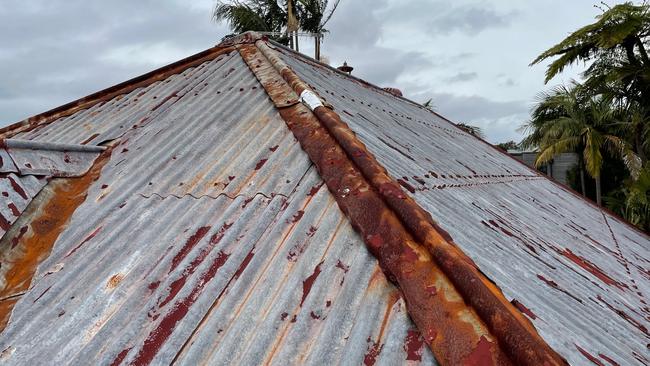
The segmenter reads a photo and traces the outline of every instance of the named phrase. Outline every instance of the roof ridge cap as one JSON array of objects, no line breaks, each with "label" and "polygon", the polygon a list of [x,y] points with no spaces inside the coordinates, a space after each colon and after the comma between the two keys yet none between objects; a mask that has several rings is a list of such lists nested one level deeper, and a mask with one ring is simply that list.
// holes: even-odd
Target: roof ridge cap
[{"label": "roof ridge cap", "polygon": [[[440,362],[444,364],[453,364],[460,361],[458,352],[475,358],[481,347],[488,349],[481,357],[496,359],[496,364],[563,365],[567,362],[541,338],[532,324],[507,300],[502,293],[453,242],[452,238],[434,222],[429,213],[408,196],[337,114],[320,103],[305,100],[305,95],[316,94],[278,55],[264,40],[257,40],[254,45],[238,47],[240,53],[269,95],[278,93],[277,78],[262,68],[261,62],[254,54],[259,51],[286,83],[284,87],[301,97],[319,123],[309,121],[302,104],[278,107],[287,124],[317,167],[319,172],[344,212],[393,281],[398,282],[407,299],[408,311]],[[476,314],[482,323],[487,325],[489,337],[497,340],[494,345],[480,330],[482,325],[466,319],[456,319],[452,326],[460,338],[474,331],[474,343],[467,349],[460,351],[447,342],[436,339],[437,330],[431,329],[433,308],[428,305],[444,307],[446,303],[433,303],[425,298],[436,297],[427,293],[428,288],[422,278],[402,279],[408,286],[403,287],[398,274],[387,267],[404,265],[399,261],[405,250],[415,250],[411,244],[413,237],[433,257],[434,269],[443,271],[442,279],[451,280],[450,286],[461,294],[466,305],[448,317],[453,318],[464,311],[470,320]],[[354,199],[358,205],[372,205],[364,209],[383,211],[375,215],[376,222],[363,222],[374,213],[352,213]],[[369,191],[339,192],[344,181],[355,187],[370,187]],[[376,231],[382,224],[389,234],[401,233],[399,238],[377,236]],[[382,253],[384,240],[392,240],[389,257]],[[463,326],[468,322],[480,328],[467,331]],[[425,254],[419,252],[412,261],[419,262]],[[340,171],[332,171],[331,165],[341,164]]]}]

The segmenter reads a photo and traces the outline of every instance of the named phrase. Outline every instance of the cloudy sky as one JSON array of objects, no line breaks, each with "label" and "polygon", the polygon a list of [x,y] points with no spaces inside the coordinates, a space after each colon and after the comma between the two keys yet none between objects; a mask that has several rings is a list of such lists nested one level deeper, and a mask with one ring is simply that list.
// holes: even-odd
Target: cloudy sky
[{"label": "cloudy sky", "polygon": [[[355,68],[354,74],[377,85],[399,87],[408,98],[421,103],[432,97],[437,112],[453,120],[483,127],[489,141],[500,142],[522,137],[517,128],[525,121],[536,94],[545,88],[543,82],[544,66],[527,66],[537,54],[556,43],[572,31],[592,21],[599,11],[593,7],[597,0],[496,0],[490,1],[468,0],[443,1],[435,0],[343,0],[327,28],[331,31],[326,37],[322,52],[335,67],[345,60]],[[211,22],[212,0],[58,0],[1,0],[0,5],[0,125],[6,125],[55,107],[210,47],[217,43],[228,31],[227,25]],[[559,83],[576,76],[578,67],[552,82]]]}]

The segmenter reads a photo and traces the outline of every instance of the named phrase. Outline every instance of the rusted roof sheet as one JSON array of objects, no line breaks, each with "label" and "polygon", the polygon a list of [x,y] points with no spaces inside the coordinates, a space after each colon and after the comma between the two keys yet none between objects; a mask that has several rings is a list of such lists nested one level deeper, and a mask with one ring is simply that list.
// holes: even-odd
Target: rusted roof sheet
[{"label": "rusted roof sheet", "polygon": [[648,364],[647,351],[649,317],[646,296],[650,290],[648,278],[649,246],[648,237],[485,143],[458,129],[447,121],[422,107],[306,59],[287,50],[280,49],[284,60],[296,73],[326,100],[387,169],[453,238],[460,247],[524,314],[528,316],[545,340],[572,364]]},{"label": "rusted roof sheet", "polygon": [[[48,258],[39,265],[28,291],[9,300],[17,301],[8,324],[0,339],[1,358],[7,364],[46,363],[68,364],[171,363],[195,364],[203,361],[220,364],[239,359],[243,364],[331,363],[371,364],[436,363],[406,314],[404,301],[395,287],[390,284],[349,223],[260,85],[236,51],[136,90],[118,100],[107,100],[16,137],[40,141],[95,145],[111,139],[112,150],[96,181],[91,182],[85,199],[63,227]],[[37,236],[18,238],[20,245],[29,245]]]},{"label": "rusted roof sheet", "polygon": [[0,178],[0,237],[5,234],[26,208],[27,206],[38,193],[47,183],[46,179],[42,177],[28,176],[22,176],[15,173],[1,173]]}]

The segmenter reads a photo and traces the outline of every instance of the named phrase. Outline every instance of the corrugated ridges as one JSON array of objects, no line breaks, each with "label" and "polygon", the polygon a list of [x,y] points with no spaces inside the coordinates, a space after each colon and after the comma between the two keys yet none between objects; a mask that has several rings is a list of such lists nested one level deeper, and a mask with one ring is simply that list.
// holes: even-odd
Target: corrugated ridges
[{"label": "corrugated ridges", "polygon": [[546,341],[573,364],[590,364],[585,352],[605,362],[610,358],[622,364],[644,364],[649,314],[645,298],[649,291],[647,277],[647,256],[648,238],[515,161],[460,130],[428,111],[283,50],[279,49],[283,58],[297,74],[331,104],[380,162],[451,235],[455,241],[504,292],[531,319]]},{"label": "corrugated ridges", "polygon": [[[302,361],[318,365],[325,357],[335,362],[378,362],[391,365],[408,361],[434,363],[405,313],[403,303],[338,208],[265,94],[237,55],[204,65],[202,80],[166,108],[133,129],[119,126],[154,109],[143,94],[120,114],[112,106],[91,116],[85,110],[73,115],[78,124],[53,122],[31,136],[37,138],[77,143],[100,132],[89,144],[119,136],[108,161],[57,241],[49,258],[41,264],[29,291],[21,297],[0,340],[0,350],[8,364],[51,363],[74,364],[92,362],[107,364],[140,360],[165,363],[212,359],[217,363],[226,363],[226,356],[258,363],[266,360],[279,364]],[[227,187],[213,186],[236,171],[237,175]],[[231,136],[247,136],[247,143],[232,144]],[[77,133],[87,123],[88,129]]]}]

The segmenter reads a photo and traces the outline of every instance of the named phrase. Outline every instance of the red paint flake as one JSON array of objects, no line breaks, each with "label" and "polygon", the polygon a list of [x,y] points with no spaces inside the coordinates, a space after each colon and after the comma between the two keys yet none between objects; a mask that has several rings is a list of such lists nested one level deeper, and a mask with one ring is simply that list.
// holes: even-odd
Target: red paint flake
[{"label": "red paint flake", "polygon": [[329,307],[331,306],[332,302],[331,300],[327,300],[326,303],[326,307],[330,308]]},{"label": "red paint flake", "polygon": [[413,186],[402,179],[397,179],[397,182],[411,193],[415,193],[416,191],[414,187]]},{"label": "red paint flake", "polygon": [[28,226],[24,226],[20,228],[19,233],[16,237],[12,238],[12,245],[11,247],[12,249],[16,247],[22,238],[28,230]]},{"label": "red paint flake", "polygon": [[193,248],[207,233],[210,230],[211,226],[205,226],[199,228],[193,235],[188,238],[185,244],[172,260],[172,263],[169,272],[170,274],[174,270]]},{"label": "red paint flake", "polygon": [[310,315],[312,319],[316,319],[316,320],[320,319],[320,316],[314,313],[314,311],[312,311],[311,310]]},{"label": "red paint flake", "polygon": [[349,266],[344,264],[339,260],[338,261],[336,265],[336,268],[338,268],[344,271],[344,273],[346,273],[348,272],[350,267]]},{"label": "red paint flake", "polygon": [[322,264],[322,262],[315,267],[313,274],[303,281],[303,292],[301,301],[300,305],[302,308],[302,306],[312,287],[315,281],[321,272],[320,268]]},{"label": "red paint flake", "polygon": [[297,315],[294,315],[290,321],[291,323],[295,323],[297,320]]},{"label": "red paint flake", "polygon": [[607,302],[599,295],[597,295],[597,299],[605,304],[610,310],[614,312],[629,323],[634,326],[646,335],[646,336],[649,335],[647,328],[642,324],[635,320],[622,310],[616,308]]},{"label": "red paint flake", "polygon": [[367,340],[370,344],[364,357],[364,365],[369,366],[373,366],[375,363],[377,358],[381,351],[383,347],[383,345],[376,343],[369,338]]},{"label": "red paint flake", "polygon": [[464,366],[494,366],[494,362],[492,356],[492,349],[495,345],[482,335],[476,347],[464,362]]},{"label": "red paint flake", "polygon": [[149,334],[142,347],[132,362],[135,365],[141,365],[150,364],[162,346],[172,333],[176,326],[186,315],[198,297],[202,292],[206,284],[212,280],[218,271],[226,262],[230,255],[220,252],[210,267],[200,278],[196,286],[192,290],[190,294],[175,305]]},{"label": "red paint flake", "polygon": [[393,196],[401,199],[405,199],[407,197],[406,196],[402,190],[397,186],[392,183],[384,183],[379,186],[380,195],[381,194],[387,196]]},{"label": "red paint flake", "polygon": [[66,152],[64,155],[64,162],[66,163],[70,163],[71,161],[69,156]]},{"label": "red paint flake", "polygon": [[407,354],[406,361],[422,361],[422,354],[423,350],[424,340],[419,331],[410,329],[407,333],[404,344],[404,350]]},{"label": "red paint flake", "polygon": [[64,259],[67,258],[76,252],[79,248],[92,239],[96,236],[103,227],[104,226],[101,226],[96,229],[79,244],[74,249],[64,256]]},{"label": "red paint flake", "polygon": [[33,302],[34,303],[35,303],[44,295],[49,291],[52,286],[50,286],[40,294]]},{"label": "red paint flake", "polygon": [[565,249],[561,254],[586,270],[599,279],[604,283],[608,285],[613,285],[621,289],[627,286],[616,281],[607,275],[598,267],[592,263],[581,257],[575,254],[569,249]]},{"label": "red paint flake", "polygon": [[281,315],[281,320],[283,321],[287,318],[288,314],[287,312],[283,312]]},{"label": "red paint flake", "polygon": [[310,237],[313,237],[317,230],[317,228],[313,226],[311,226],[308,232],[307,231],[307,235]]},{"label": "red paint flake", "polygon": [[323,184],[322,182],[321,184],[314,186],[311,188],[308,194],[308,196],[313,196],[319,191]]},{"label": "red paint flake", "polygon": [[299,221],[303,216],[304,215],[304,211],[300,210],[293,216],[291,223],[295,223]]},{"label": "red paint flake", "polygon": [[124,153],[128,152],[130,150],[127,148],[123,148],[121,152]]},{"label": "red paint flake", "polygon": [[576,344],[574,344],[578,350],[582,355],[593,363],[599,366],[605,366],[600,360],[593,356],[583,349]]},{"label": "red paint flake", "polygon": [[270,148],[268,149],[272,152],[274,152],[278,149],[279,145],[276,145]]},{"label": "red paint flake", "polygon": [[264,164],[269,160],[267,159],[261,159],[256,165],[255,170],[258,170],[262,168]]},{"label": "red paint flake", "polygon": [[116,358],[112,361],[111,366],[117,366],[121,364],[124,360],[128,353],[132,348],[128,348],[123,350],[116,356]]},{"label": "red paint flake", "polygon": [[416,176],[413,176],[413,179],[422,185],[425,185],[426,182],[422,179]]},{"label": "red paint flake", "polygon": [[233,181],[236,177],[237,176],[228,176],[229,181]]},{"label": "red paint flake", "polygon": [[306,248],[306,243],[298,243],[288,252],[287,259],[288,260],[292,262],[296,262],[298,256],[302,254]]},{"label": "red paint flake", "polygon": [[252,259],[254,255],[254,254],[253,250],[256,248],[253,248],[247,255],[242,262],[237,270],[234,275],[234,279],[238,279],[243,272],[247,267]]},{"label": "red paint flake", "polygon": [[621,366],[618,363],[605,355],[604,355],[601,353],[600,352],[598,356],[603,359],[609,363],[613,366]]},{"label": "red paint flake", "polygon": [[14,203],[10,203],[9,202],[8,207],[11,211],[14,216],[19,217],[21,213],[18,209]]},{"label": "red paint flake", "polygon": [[7,219],[1,214],[0,215],[0,228],[6,232],[7,231],[10,229],[11,225]]},{"label": "red paint flake", "polygon": [[156,290],[159,286],[160,285],[160,281],[156,281],[154,282],[153,282],[148,285],[148,289],[152,291]]},{"label": "red paint flake", "polygon": [[242,209],[246,207],[249,203],[253,201],[253,198],[252,197],[250,198],[245,199],[243,205],[242,204]]},{"label": "red paint flake", "polygon": [[3,190],[2,195],[2,196],[6,197],[10,196],[8,194],[8,192],[4,192]]},{"label": "red paint flake", "polygon": [[13,177],[9,176],[7,178],[10,182],[10,184],[13,190],[20,195],[23,199],[27,200],[29,198],[28,197],[26,193],[20,185],[15,181]]},{"label": "red paint flake", "polygon": [[438,178],[438,176],[435,172],[431,171],[430,170],[430,174],[435,178]]},{"label": "red paint flake", "polygon": [[537,318],[537,316],[529,309],[521,303],[515,299],[514,298],[511,302],[514,306],[518,308],[522,313],[526,315],[533,320]]}]

